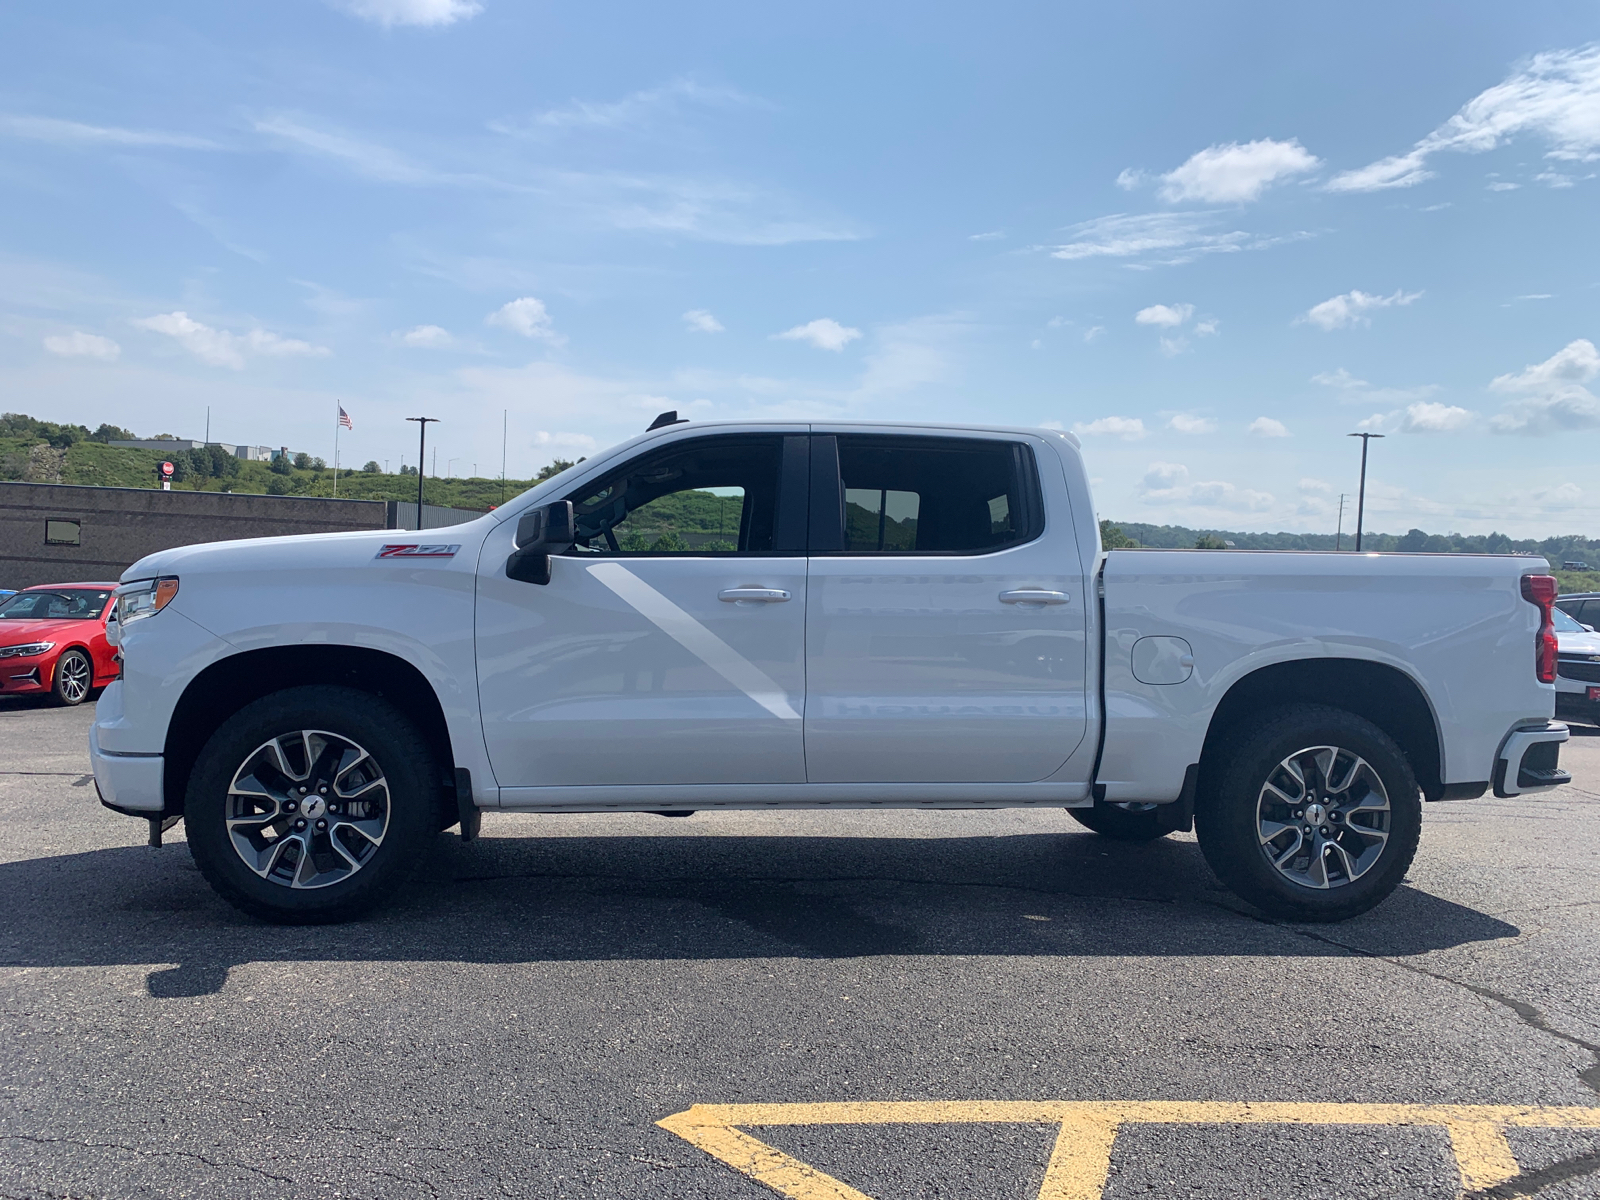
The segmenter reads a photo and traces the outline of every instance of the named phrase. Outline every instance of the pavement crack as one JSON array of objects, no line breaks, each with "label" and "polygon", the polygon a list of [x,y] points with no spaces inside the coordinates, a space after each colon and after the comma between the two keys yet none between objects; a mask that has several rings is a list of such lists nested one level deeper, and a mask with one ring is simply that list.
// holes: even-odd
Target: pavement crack
[{"label": "pavement crack", "polygon": [[295,1183],[294,1177],[279,1175],[243,1163],[214,1159],[195,1152],[153,1149],[116,1142],[99,1142],[72,1138],[10,1133],[0,1135],[0,1139],[21,1141],[39,1145],[52,1145],[71,1146],[86,1149],[109,1149],[150,1157],[174,1157],[196,1161],[217,1169],[232,1169],[247,1172],[276,1182]]},{"label": "pavement crack", "polygon": [[1260,922],[1280,928],[1310,940],[1341,949],[1364,958],[1384,962],[1417,975],[1461,988],[1481,998],[1505,1007],[1529,1027],[1584,1050],[1596,1060],[1591,1065],[1578,1073],[1579,1081],[1600,1095],[1600,1046],[1552,1026],[1541,1011],[1531,1005],[1496,990],[1438,973],[1394,957],[1367,950],[1300,926],[1247,913],[1223,903],[1216,906]]},{"label": "pavement crack", "polygon": [[1516,1198],[1531,1197],[1548,1187],[1600,1171],[1600,1152],[1563,1159],[1546,1167],[1520,1173],[1513,1178],[1493,1187],[1464,1193],[1462,1200],[1516,1200]]}]

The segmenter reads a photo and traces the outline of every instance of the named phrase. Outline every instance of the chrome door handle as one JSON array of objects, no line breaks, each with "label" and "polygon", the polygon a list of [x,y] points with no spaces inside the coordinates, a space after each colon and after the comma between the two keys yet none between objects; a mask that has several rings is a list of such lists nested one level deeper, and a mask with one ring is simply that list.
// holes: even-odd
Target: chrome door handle
[{"label": "chrome door handle", "polygon": [[1017,589],[999,593],[999,599],[1002,603],[1033,605],[1059,605],[1068,603],[1069,597],[1067,593],[1060,591],[1040,589]]},{"label": "chrome door handle", "polygon": [[772,588],[744,587],[726,589],[718,593],[718,599],[724,602],[735,603],[774,603],[785,602],[791,599],[791,593],[787,590]]}]

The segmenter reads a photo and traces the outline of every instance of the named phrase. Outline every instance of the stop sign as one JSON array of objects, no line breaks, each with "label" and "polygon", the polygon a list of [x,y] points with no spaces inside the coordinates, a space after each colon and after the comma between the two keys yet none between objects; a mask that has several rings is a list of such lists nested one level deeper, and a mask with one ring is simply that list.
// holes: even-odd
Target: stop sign
[{"label": "stop sign", "polygon": [[168,477],[172,476],[174,472],[174,465],[169,461],[164,461],[161,465],[161,472],[163,476]]}]

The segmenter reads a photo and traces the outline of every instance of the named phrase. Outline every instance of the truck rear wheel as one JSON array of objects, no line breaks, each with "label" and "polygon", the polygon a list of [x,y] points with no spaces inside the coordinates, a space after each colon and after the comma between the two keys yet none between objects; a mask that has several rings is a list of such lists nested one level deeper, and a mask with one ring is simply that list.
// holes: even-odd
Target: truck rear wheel
[{"label": "truck rear wheel", "polygon": [[1298,705],[1285,710],[1243,738],[1198,797],[1195,818],[1200,847],[1213,871],[1233,891],[1271,916],[1294,921],[1338,921],[1368,910],[1384,900],[1401,882],[1415,855],[1421,826],[1421,796],[1408,760],[1393,740],[1373,723],[1344,710],[1318,705]]},{"label": "truck rear wheel", "polygon": [[189,847],[202,874],[222,897],[249,914],[278,923],[318,923],[350,919],[388,898],[407,880],[435,832],[437,804],[432,783],[438,775],[425,739],[395,707],[368,693],[344,687],[308,686],[281,691],[248,705],[223,723],[202,749],[189,779],[184,814]]}]

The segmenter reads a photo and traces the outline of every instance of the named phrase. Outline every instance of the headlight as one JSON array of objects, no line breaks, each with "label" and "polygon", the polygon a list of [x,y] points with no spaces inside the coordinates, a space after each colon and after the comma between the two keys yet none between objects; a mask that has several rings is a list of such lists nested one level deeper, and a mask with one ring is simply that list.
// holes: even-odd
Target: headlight
[{"label": "headlight", "polygon": [[154,579],[137,581],[118,588],[118,620],[121,625],[154,615],[167,605],[179,591],[179,581],[177,577],[163,577]]},{"label": "headlight", "polygon": [[4,647],[0,647],[0,658],[7,658],[33,656],[46,653],[55,646],[53,642],[38,642]]}]

